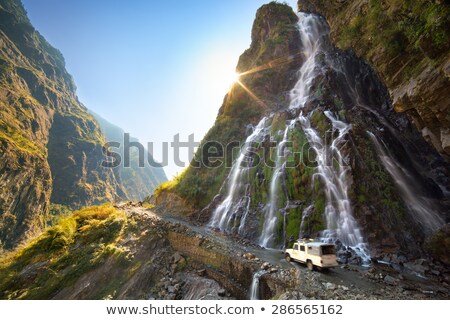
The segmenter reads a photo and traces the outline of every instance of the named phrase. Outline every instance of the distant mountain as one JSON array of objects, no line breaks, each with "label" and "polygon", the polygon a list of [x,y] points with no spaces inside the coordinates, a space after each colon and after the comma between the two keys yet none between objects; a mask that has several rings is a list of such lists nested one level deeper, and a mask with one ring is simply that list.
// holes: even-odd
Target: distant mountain
[{"label": "distant mountain", "polygon": [[[114,151],[120,153],[122,161],[119,167],[113,169],[117,180],[123,188],[128,200],[140,201],[152,193],[156,187],[167,180],[165,173],[162,167],[155,167],[150,165],[148,159],[151,159],[150,163],[155,162],[152,156],[145,148],[144,161],[144,167],[139,167],[139,153],[138,149],[134,147],[130,148],[130,167],[124,167],[124,147],[123,143],[125,133],[123,129],[109,122],[91,110],[89,112],[92,114],[100,125],[101,130],[108,142],[120,142],[120,148]],[[130,142],[139,142],[137,138],[130,137]]]}]

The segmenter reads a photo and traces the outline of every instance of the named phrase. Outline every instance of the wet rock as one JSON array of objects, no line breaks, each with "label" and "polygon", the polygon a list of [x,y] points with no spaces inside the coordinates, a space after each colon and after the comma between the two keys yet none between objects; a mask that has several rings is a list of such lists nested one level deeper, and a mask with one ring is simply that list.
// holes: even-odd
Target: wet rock
[{"label": "wet rock", "polygon": [[336,253],[337,257],[337,261],[342,264],[359,265],[363,264],[362,263],[362,259],[361,258],[353,248],[346,246],[344,246],[339,240],[335,242],[337,251]]},{"label": "wet rock", "polygon": [[165,298],[165,299],[170,300],[175,300],[176,296],[176,295],[172,293],[173,294],[168,294]]},{"label": "wet rock", "polygon": [[201,269],[196,271],[197,275],[201,276],[205,276],[206,274],[206,270],[205,269]]},{"label": "wet rock", "polygon": [[384,278],[384,282],[390,285],[395,285],[397,282],[397,280],[391,276],[390,275],[386,275]]},{"label": "wet rock", "polygon": [[253,254],[251,253],[246,253],[242,256],[246,259],[249,260],[253,260],[257,257]]},{"label": "wet rock", "polygon": [[265,262],[261,265],[261,269],[264,270],[268,270],[270,266],[270,263],[266,262]]},{"label": "wet rock", "polygon": [[168,286],[168,288],[167,289],[170,294],[176,293],[174,292],[176,291],[174,286]]},{"label": "wet rock", "polygon": [[442,273],[437,270],[434,270],[434,269],[430,271],[433,275],[438,276],[442,275],[440,274]]},{"label": "wet rock", "polygon": [[229,299],[227,296],[227,291],[222,287],[214,280],[197,276],[186,272],[184,279],[185,279],[185,283],[182,288],[180,296],[182,300],[218,300]]},{"label": "wet rock", "polygon": [[324,287],[328,290],[334,290],[336,289],[336,285],[332,283],[328,282],[327,283],[323,283]]},{"label": "wet rock", "polygon": [[226,290],[222,288],[223,289],[219,289],[217,292],[218,295],[222,297],[225,297],[226,295]]},{"label": "wet rock", "polygon": [[424,277],[427,270],[429,270],[428,266],[426,265],[424,261],[421,261],[424,259],[420,259],[413,262],[410,262],[404,263],[404,267],[410,271],[417,274],[418,275]]},{"label": "wet rock", "polygon": [[434,291],[430,290],[423,290],[422,292],[423,294],[432,295],[434,294]]}]

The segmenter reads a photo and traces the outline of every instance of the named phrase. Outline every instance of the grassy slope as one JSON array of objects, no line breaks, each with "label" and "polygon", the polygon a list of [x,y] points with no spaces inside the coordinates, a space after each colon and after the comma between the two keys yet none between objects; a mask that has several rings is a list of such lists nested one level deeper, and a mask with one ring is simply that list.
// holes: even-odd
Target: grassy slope
[{"label": "grassy slope", "polygon": [[124,213],[115,209],[108,204],[102,206],[86,208],[60,219],[59,223],[48,229],[39,236],[25,245],[8,254],[0,260],[0,299],[47,299],[63,288],[68,287],[84,274],[104,262],[109,257],[114,257],[118,264],[127,262],[126,253],[116,246],[117,242],[127,234],[134,223],[130,222]]}]

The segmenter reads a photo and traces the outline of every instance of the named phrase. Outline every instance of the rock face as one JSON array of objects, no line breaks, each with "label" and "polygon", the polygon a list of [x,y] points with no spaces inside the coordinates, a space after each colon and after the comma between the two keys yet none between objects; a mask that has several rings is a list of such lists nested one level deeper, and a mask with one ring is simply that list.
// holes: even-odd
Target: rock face
[{"label": "rock face", "polygon": [[[20,1],[16,0],[5,0],[0,3],[0,244],[6,248],[14,247],[22,240],[40,230],[45,224],[51,203],[77,208],[81,206],[123,199],[128,196],[112,169],[100,167],[104,157],[102,150],[105,139],[96,120],[78,100],[74,81],[65,68],[64,58],[59,51],[51,46],[32,26]],[[129,181],[126,189],[131,187]]]},{"label": "rock face", "polygon": [[396,112],[405,113],[428,142],[449,161],[450,153],[450,93],[448,89],[450,85],[450,6],[447,1],[429,1],[425,0],[413,1],[376,0],[372,1],[361,0],[351,1],[334,0],[330,1],[300,0],[298,4],[299,10],[318,13],[326,17],[331,29],[331,38],[341,49],[350,49],[370,63],[376,70],[388,89]]},{"label": "rock face", "polygon": [[[351,207],[352,214],[370,248],[370,255],[377,259],[392,255],[403,258],[414,259],[431,253],[424,245],[449,219],[449,194],[450,176],[448,163],[432,145],[428,144],[408,114],[395,112],[386,86],[371,66],[352,52],[338,49],[329,36],[327,21],[317,16],[319,27],[324,31],[320,37],[321,51],[315,58],[315,75],[308,85],[307,101],[301,109],[289,108],[289,92],[299,78],[299,69],[305,61],[302,51],[307,50],[299,35],[309,31],[296,29],[297,18],[288,6],[271,2],[259,9],[253,26],[251,47],[240,58],[238,67],[243,85],[235,84],[224,100],[215,124],[204,139],[201,150],[211,141],[218,141],[224,146],[237,139],[242,144],[263,117],[268,117],[258,141],[247,158],[247,163],[260,163],[242,171],[236,182],[231,205],[226,202],[231,193],[229,186],[235,176],[231,174],[231,154],[223,153],[225,165],[215,166],[207,163],[204,150],[197,153],[189,169],[168,187],[160,189],[155,203],[164,208],[164,199],[170,199],[169,194],[174,193],[190,205],[179,209],[191,208],[192,212],[185,213],[202,222],[209,221],[219,206],[228,214],[220,228],[229,233],[236,234],[261,244],[261,235],[266,223],[269,204],[274,206],[272,221],[277,221],[272,228],[271,246],[282,247],[300,235],[323,236],[323,231],[331,226],[326,212],[344,198],[326,195],[335,192],[317,170],[318,162],[315,151],[311,149],[311,141],[306,124],[298,119],[307,116],[311,126],[328,148],[337,149],[333,142],[339,136],[338,128],[348,124],[348,131],[342,138],[343,143],[339,147],[343,164],[331,163],[328,168],[339,166],[345,167],[344,173],[335,178],[334,185],[340,188],[345,184],[345,204]],[[278,171],[274,170],[273,162],[276,157],[276,150],[268,148],[282,140],[284,131],[292,146],[287,156],[296,166],[283,167]],[[273,189],[272,181],[275,174],[280,176]],[[417,207],[423,208],[422,217],[418,217]],[[351,251],[350,256],[345,259],[354,261]],[[432,227],[426,226],[432,221],[436,222]],[[426,217],[432,211],[434,216]]]},{"label": "rock face", "polygon": [[[296,26],[298,18],[289,6],[272,3],[263,6],[258,10],[252,30],[252,40],[250,48],[243,53],[238,62],[237,72],[242,74],[240,81],[244,86],[235,84],[226,96],[220,109],[215,123],[203,139],[203,145],[208,141],[217,142],[225,146],[230,142],[243,141],[249,132],[249,125],[256,125],[262,116],[266,113],[287,106],[289,102],[289,91],[297,80],[296,71],[301,64],[302,58],[300,47],[299,35]],[[199,151],[191,162],[192,167],[187,170],[174,190],[165,191],[174,191],[198,207],[205,207],[218,192],[222,184],[232,160],[230,151],[226,155],[226,166],[211,166]]]}]

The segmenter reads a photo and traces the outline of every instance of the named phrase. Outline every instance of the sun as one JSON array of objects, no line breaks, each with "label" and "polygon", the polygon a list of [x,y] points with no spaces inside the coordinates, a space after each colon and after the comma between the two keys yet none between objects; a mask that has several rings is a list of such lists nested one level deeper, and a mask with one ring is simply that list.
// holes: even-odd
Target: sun
[{"label": "sun", "polygon": [[236,72],[232,72],[230,76],[230,83],[233,84],[239,81],[240,79],[240,74]]},{"label": "sun", "polygon": [[236,70],[236,59],[230,54],[222,52],[218,53],[212,53],[203,59],[201,64],[197,69],[197,73],[201,81],[202,88],[215,92],[219,95],[225,94],[232,88],[235,83],[239,82],[240,74]]},{"label": "sun", "polygon": [[231,71],[225,70],[218,76],[222,78],[221,82],[222,81],[224,85],[224,87],[226,87],[229,89],[236,83],[238,82],[240,78],[240,74],[232,70]]}]

